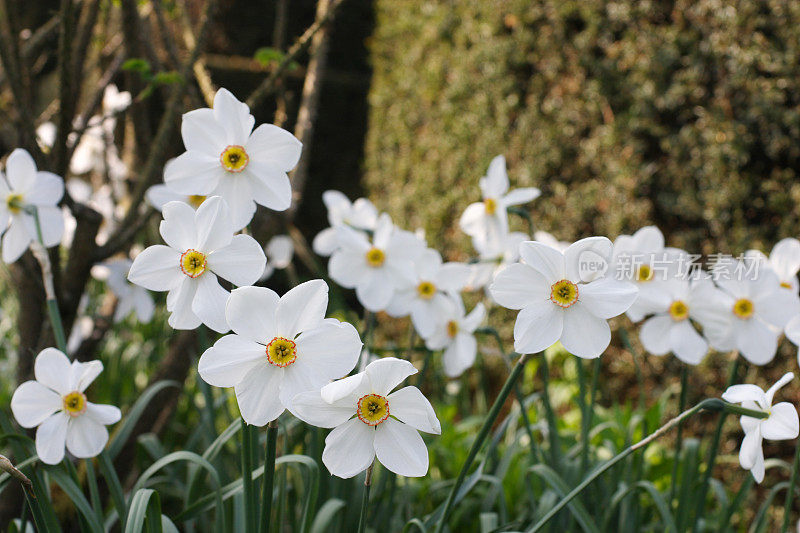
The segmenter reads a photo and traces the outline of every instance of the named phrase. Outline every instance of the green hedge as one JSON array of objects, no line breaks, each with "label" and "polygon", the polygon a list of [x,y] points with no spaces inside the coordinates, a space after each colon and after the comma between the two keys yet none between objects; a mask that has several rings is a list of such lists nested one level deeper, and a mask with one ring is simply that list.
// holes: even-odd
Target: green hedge
[{"label": "green hedge", "polygon": [[670,242],[698,252],[725,251],[738,252],[750,246],[770,246],[779,238],[800,234],[800,178],[800,2],[743,0],[649,1],[606,2],[601,0],[507,1],[469,0],[423,3],[412,0],[376,0],[377,26],[370,46],[374,70],[365,158],[365,185],[375,200],[408,227],[424,226],[432,242],[452,252],[466,243],[456,224],[463,207],[478,197],[477,181],[495,154],[506,154],[512,186],[538,185],[545,194],[531,206],[538,225],[567,240],[591,234],[617,235],[653,222],[664,230]]}]

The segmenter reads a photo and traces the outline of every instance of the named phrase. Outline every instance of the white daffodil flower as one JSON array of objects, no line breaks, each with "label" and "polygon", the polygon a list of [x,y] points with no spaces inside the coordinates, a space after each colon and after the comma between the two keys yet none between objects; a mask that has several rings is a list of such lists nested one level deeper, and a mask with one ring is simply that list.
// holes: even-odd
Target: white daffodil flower
[{"label": "white daffodil flower", "polygon": [[317,391],[306,392],[295,397],[292,402],[292,412],[301,419],[312,425],[325,428],[336,428],[328,434],[322,460],[332,474],[342,478],[350,478],[367,469],[376,457],[381,464],[396,474],[408,477],[423,477],[428,471],[428,450],[418,431],[441,434],[441,426],[430,403],[416,387],[410,386],[390,392],[409,376],[418,372],[409,361],[388,357],[370,363],[363,372],[332,383]]},{"label": "white daffodil flower", "polygon": [[64,193],[64,182],[58,175],[44,171],[37,171],[36,164],[28,152],[23,149],[15,149],[7,159],[5,177],[0,172],[0,230],[4,231],[2,242],[2,260],[7,263],[13,263],[25,252],[32,241],[38,241],[35,219],[26,209],[33,208],[37,210],[44,246],[49,247],[58,245],[61,240],[64,229],[64,223],[61,210],[57,205]]},{"label": "white daffodil flower", "polygon": [[519,259],[519,247],[521,243],[529,240],[529,236],[521,232],[512,232],[500,237],[501,241],[492,241],[488,243],[475,243],[479,256],[478,262],[469,264],[470,275],[465,285],[465,290],[477,290],[486,286],[491,283],[495,276],[509,265],[516,263]]},{"label": "white daffodil flower", "polygon": [[25,428],[38,427],[35,442],[38,456],[46,464],[57,464],[64,458],[65,448],[76,458],[92,458],[101,453],[108,440],[108,432],[105,426],[118,422],[121,417],[120,410],[115,406],[94,404],[87,400],[85,390],[104,369],[100,360],[86,363],[75,361],[71,363],[65,354],[53,348],[46,348],[36,358],[34,366],[35,380],[25,382],[16,389],[11,401],[11,409],[18,423]]},{"label": "white daffodil flower", "polygon": [[791,290],[796,294],[800,286],[797,275],[800,270],[800,241],[794,238],[785,238],[778,242],[773,248],[769,256],[769,264],[777,276],[782,287]]},{"label": "white daffodil flower", "polygon": [[459,376],[474,364],[477,353],[477,341],[474,335],[475,331],[485,318],[486,312],[483,303],[478,303],[470,313],[465,315],[465,310],[460,298],[455,300],[455,305],[451,308],[436,321],[434,331],[426,340],[426,347],[432,351],[443,350],[443,364],[445,374],[449,377],[454,378]]},{"label": "white daffodil flower", "polygon": [[342,193],[336,190],[328,190],[323,193],[322,198],[327,210],[329,227],[317,234],[312,243],[313,251],[321,256],[329,256],[339,247],[335,228],[341,225],[346,225],[354,229],[364,231],[374,231],[378,218],[378,212],[374,205],[367,198],[359,198],[352,202]]},{"label": "white daffodil flower", "polygon": [[167,186],[163,184],[157,184],[152,186],[146,191],[145,198],[156,210],[161,211],[166,204],[173,201],[179,201],[187,204],[196,210],[207,198],[207,196],[201,195],[189,195],[177,193]]},{"label": "white daffodil flower", "polygon": [[[779,336],[789,319],[796,314],[796,295],[780,287],[774,272],[767,268],[754,268],[750,270],[740,261],[729,258],[716,264],[716,282],[721,290],[717,296],[704,304],[703,317],[709,317],[704,329],[704,334],[714,348],[721,351],[738,350],[744,358],[756,365],[763,365],[771,361],[776,354]],[[717,318],[713,321],[709,318],[715,314]],[[727,263],[725,269],[719,266]]]},{"label": "white daffodil flower", "polygon": [[800,364],[800,315],[796,315],[788,322],[784,329],[784,333],[789,341],[798,346],[798,364]]},{"label": "white daffodil flower", "polygon": [[506,169],[506,162],[504,156],[498,155],[491,161],[486,176],[482,177],[479,182],[483,200],[469,205],[460,218],[459,225],[465,233],[473,238],[476,249],[483,243],[499,240],[509,232],[507,207],[523,204],[531,201],[538,197],[541,193],[539,189],[534,187],[516,189],[509,191],[509,182]]},{"label": "white daffodil flower", "polygon": [[317,391],[332,380],[348,374],[358,362],[362,347],[358,332],[351,324],[332,319],[325,319],[328,302],[328,287],[323,280],[312,280],[296,286],[280,298],[273,290],[261,287],[243,287],[232,291],[226,310],[227,319],[234,333],[221,338],[201,356],[198,371],[203,380],[213,386],[234,388],[242,417],[249,425],[262,426],[278,418],[286,408],[292,409],[290,402],[297,394],[311,390]]},{"label": "white daffodil flower", "polygon": [[398,229],[393,224],[388,216],[384,214],[378,220],[371,242],[365,234],[344,225],[337,226],[338,249],[330,257],[328,270],[332,279],[345,288],[355,288],[358,299],[365,308],[374,312],[383,310],[389,305],[396,290],[414,283],[414,262],[421,255],[425,248],[425,244],[412,234]]},{"label": "white daffodil flower", "polygon": [[797,439],[800,426],[796,409],[790,402],[782,402],[772,406],[774,394],[782,387],[794,379],[794,374],[789,372],[765,392],[760,387],[750,384],[734,385],[728,388],[722,396],[723,400],[732,403],[740,403],[744,408],[769,413],[768,417],[763,419],[744,415],[740,417],[740,422],[745,435],[740,448],[739,459],[741,466],[752,473],[755,480],[759,483],[763,480],[765,472],[764,458],[762,444],[763,439],[776,440]]},{"label": "white daffodil flower", "polygon": [[152,245],[136,256],[127,278],[133,283],[154,291],[168,291],[167,310],[171,312],[169,323],[174,329],[193,329],[203,323],[213,330],[223,333],[230,330],[225,318],[225,307],[229,292],[219,285],[218,276],[238,286],[250,285],[256,282],[263,272],[266,260],[260,245],[249,235],[235,235],[227,203],[220,197],[210,197],[196,211],[183,202],[171,202],[164,206],[160,232],[167,245]]},{"label": "white daffodil flower", "polygon": [[106,283],[118,300],[113,320],[118,323],[134,311],[140,323],[149,323],[153,318],[155,307],[153,300],[146,288],[130,283],[127,277],[133,262],[128,259],[114,259],[93,267],[91,271],[93,277]]},{"label": "white daffodil flower", "polygon": [[465,264],[450,262],[443,264],[441,256],[437,250],[427,249],[414,261],[413,282],[401,286],[396,290],[392,299],[386,310],[388,314],[394,317],[410,316],[415,330],[424,339],[432,334],[438,321],[455,306],[454,301],[460,299],[459,293],[465,286],[470,273],[469,268]]},{"label": "white daffodil flower", "polygon": [[273,274],[276,269],[280,270],[285,269],[291,264],[294,254],[294,245],[290,236],[286,235],[276,235],[271,238],[264,249],[267,259],[267,264],[264,272],[261,277],[261,280],[266,280]]},{"label": "white daffodil flower", "polygon": [[287,172],[294,168],[299,160],[302,144],[289,132],[271,124],[263,124],[253,130],[255,121],[247,105],[236,99],[228,90],[220,88],[215,95],[213,109],[203,108],[191,111],[183,115],[181,132],[187,151],[168,163],[164,170],[164,179],[167,186],[178,193],[188,195],[221,196],[229,203],[234,230],[239,230],[249,223],[256,209],[256,203],[276,211],[285,211],[291,205],[291,187]]},{"label": "white daffodil flower", "polygon": [[576,242],[562,252],[536,241],[525,242],[520,247],[521,263],[510,266],[497,275],[490,288],[493,298],[504,307],[521,310],[517,317],[514,330],[515,350],[523,354],[540,352],[560,340],[566,350],[582,358],[596,358],[609,346],[611,335],[607,319],[625,312],[637,297],[638,290],[634,284],[609,277],[600,277],[611,256],[612,243],[604,237],[591,237]]}]

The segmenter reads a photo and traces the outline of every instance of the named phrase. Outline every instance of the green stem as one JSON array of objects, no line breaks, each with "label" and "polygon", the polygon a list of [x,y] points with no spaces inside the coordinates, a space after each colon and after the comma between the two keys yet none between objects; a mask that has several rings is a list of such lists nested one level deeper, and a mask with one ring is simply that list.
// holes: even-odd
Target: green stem
[{"label": "green stem", "polygon": [[[709,452],[706,469],[696,502],[696,509],[694,523],[692,529],[694,533],[698,533],[700,519],[703,514],[703,510],[705,505],[705,501],[717,456],[724,423],[726,418],[724,413],[718,421],[713,440]],[[727,385],[729,387],[734,384],[739,369],[740,359],[737,354],[731,367]],[[740,410],[728,409],[728,412],[743,414]],[[759,418],[764,418],[768,415],[764,414],[765,415]]]},{"label": "green stem", "polygon": [[367,469],[365,478],[363,495],[361,508],[359,518],[358,533],[363,533],[365,530],[367,518],[367,513],[373,468],[374,466],[374,461]]},{"label": "green stem", "polygon": [[507,398],[513,389],[517,380],[522,373],[528,354],[523,354],[517,361],[488,414],[470,450],[467,458],[447,498],[444,509],[435,529],[435,533],[441,533],[454,505],[456,495],[462,484],[477,455],[485,441]]},{"label": "green stem", "polygon": [[695,406],[683,412],[640,441],[630,446],[595,470],[582,482],[571,491],[538,522],[525,533],[533,533],[540,531],[542,527],[597,478],[616,464],[637,450],[644,447],[664,434],[684,420],[702,410],[729,412],[744,414],[762,419],[768,417],[768,413],[741,408],[718,399],[705,399]]},{"label": "green stem", "polygon": [[251,428],[242,418],[242,437],[241,458],[242,468],[243,494],[245,509],[245,528],[247,533],[254,533],[257,531],[256,524],[256,515],[254,505],[254,493],[252,475],[253,468],[251,447],[252,443],[250,434]]},{"label": "green stem", "polygon": [[267,425],[265,469],[264,474],[262,493],[261,520],[259,526],[259,533],[268,533],[270,529],[271,509],[272,505],[275,467],[278,426],[277,420],[273,420]]},{"label": "green stem", "polygon": [[45,291],[47,309],[55,339],[57,348],[66,354],[67,348],[66,338],[59,310],[54,284],[50,260],[44,243],[38,211],[35,207],[31,207],[30,210],[34,220],[37,236],[41,249],[31,248],[34,255],[40,263]]},{"label": "green stem", "polygon": [[798,472],[800,468],[800,439],[798,439],[796,443],[795,456],[793,466],[791,472],[789,487],[786,496],[784,508],[784,518],[781,531],[782,533],[786,533],[789,527],[792,508],[794,500],[794,496],[795,488],[797,484]]},{"label": "green stem", "polygon": [[[676,441],[674,458],[669,496],[667,500],[671,508],[673,500],[675,494],[679,463],[679,459],[682,447],[682,440],[683,424],[679,422],[677,429]],[[679,402],[679,412],[685,410],[688,386],[688,366],[683,363],[681,373],[681,380]]]}]

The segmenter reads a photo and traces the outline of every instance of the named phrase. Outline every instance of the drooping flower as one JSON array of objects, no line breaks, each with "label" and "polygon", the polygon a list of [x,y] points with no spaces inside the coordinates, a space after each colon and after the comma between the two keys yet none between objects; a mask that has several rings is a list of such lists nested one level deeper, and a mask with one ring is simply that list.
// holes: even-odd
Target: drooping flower
[{"label": "drooping flower", "polygon": [[264,272],[261,278],[263,280],[268,279],[276,269],[279,270],[286,269],[291,264],[294,254],[294,245],[290,236],[286,235],[276,235],[271,238],[264,249],[267,259],[267,264]]},{"label": "drooping flower", "polygon": [[227,319],[234,333],[223,337],[203,354],[199,362],[199,375],[212,386],[234,388],[242,417],[249,425],[262,426],[279,417],[295,395],[310,390],[318,390],[332,380],[347,375],[359,361],[362,345],[358,333],[351,324],[325,317],[328,303],[328,287],[323,280],[313,280],[298,285],[280,297],[272,290],[261,287],[242,287],[232,292],[226,310]]},{"label": "drooping flower", "polygon": [[763,480],[765,472],[764,457],[762,446],[763,439],[776,440],[797,439],[800,428],[797,410],[790,402],[781,402],[772,406],[774,394],[782,387],[794,379],[794,374],[789,372],[765,392],[760,387],[750,384],[733,385],[726,390],[722,397],[726,401],[732,403],[740,403],[744,408],[769,413],[768,417],[763,419],[744,415],[740,417],[740,423],[745,434],[740,450],[739,459],[741,466],[752,473],[755,480],[759,483]]},{"label": "drooping flower", "polygon": [[169,323],[174,329],[194,329],[202,323],[222,334],[230,329],[225,318],[225,306],[230,293],[219,284],[218,276],[238,286],[250,285],[256,282],[263,272],[266,260],[260,245],[249,235],[235,235],[227,204],[221,197],[211,197],[196,210],[181,202],[171,202],[164,206],[160,232],[167,245],[151,245],[136,257],[127,277],[131,282],[154,291],[168,291],[167,310],[171,312]]},{"label": "drooping flower", "polygon": [[591,237],[576,242],[562,252],[536,241],[525,242],[519,246],[522,263],[509,266],[496,277],[490,288],[493,298],[501,305],[510,309],[520,309],[514,328],[515,351],[524,354],[540,352],[560,340],[566,351],[587,359],[597,357],[609,346],[611,334],[607,320],[626,311],[634,301],[638,292],[634,284],[609,277],[600,277],[610,258],[612,246],[610,241],[603,237]]},{"label": "drooping flower", "polygon": [[313,426],[335,429],[328,434],[322,457],[323,462],[332,474],[342,478],[350,478],[367,469],[376,457],[381,464],[394,473],[408,477],[423,477],[428,471],[428,450],[418,431],[441,434],[441,426],[430,403],[416,387],[410,386],[391,392],[397,385],[418,371],[410,362],[390,357],[371,362],[363,372],[332,383],[317,391],[306,392],[295,397],[292,402],[292,413]]},{"label": "drooping flower", "polygon": [[462,230],[468,235],[472,237],[477,249],[480,244],[499,240],[508,233],[508,207],[522,204],[532,201],[540,195],[540,190],[533,187],[516,189],[509,192],[509,182],[506,169],[506,162],[504,156],[498,155],[491,161],[486,176],[482,177],[479,182],[483,200],[469,205],[461,216],[459,223]]},{"label": "drooping flower", "polygon": [[388,215],[382,215],[378,221],[371,242],[364,233],[343,225],[336,228],[339,245],[329,260],[329,273],[332,279],[345,288],[355,288],[358,299],[366,309],[375,312],[386,309],[397,289],[414,283],[414,262],[425,249],[424,243],[410,233],[400,230],[394,226]]},{"label": "drooping flower", "polygon": [[102,371],[104,367],[99,360],[86,363],[75,361],[71,363],[65,354],[53,348],[47,348],[37,355],[34,365],[35,379],[21,384],[16,390],[11,401],[11,409],[18,423],[25,428],[38,427],[35,440],[38,457],[46,464],[57,464],[62,460],[66,449],[76,458],[89,458],[97,456],[104,448],[108,440],[108,432],[105,426],[118,422],[121,417],[120,410],[115,406],[95,404],[88,401],[85,392],[87,388]]},{"label": "drooping flower", "polygon": [[474,333],[486,316],[485,306],[479,302],[470,313],[466,314],[460,298],[455,300],[455,305],[436,321],[434,332],[426,340],[426,346],[431,350],[443,350],[443,360],[444,372],[449,377],[454,378],[459,376],[474,364],[477,353],[477,343]]},{"label": "drooping flower", "polygon": [[386,310],[391,316],[400,317],[410,315],[414,328],[423,339],[433,334],[437,321],[455,305],[454,301],[460,298],[458,294],[466,284],[470,271],[465,264],[450,262],[443,264],[441,256],[436,250],[426,248],[414,262],[413,282],[399,286]]},{"label": "drooping flower", "polygon": [[314,252],[321,256],[329,256],[338,248],[338,241],[336,235],[336,226],[345,225],[357,230],[366,231],[374,231],[378,218],[378,212],[374,205],[367,198],[359,198],[352,202],[342,193],[336,190],[328,190],[323,193],[322,198],[327,210],[330,227],[324,229],[314,237],[312,245]]},{"label": "drooping flower", "polygon": [[234,230],[239,230],[249,223],[256,209],[256,203],[277,211],[287,210],[291,203],[291,187],[287,172],[294,168],[299,159],[302,145],[291,133],[271,124],[263,124],[253,130],[255,120],[246,104],[239,101],[226,89],[220,88],[215,95],[213,109],[201,108],[184,114],[181,133],[187,150],[165,167],[164,178],[166,185],[178,193],[188,195],[221,196],[229,203]]},{"label": "drooping flower", "polygon": [[130,283],[127,277],[132,264],[131,260],[124,258],[110,260],[92,268],[92,276],[105,282],[117,298],[117,304],[114,316],[114,322],[118,322],[134,312],[139,322],[146,323],[151,322],[155,308],[153,300],[146,288]]},{"label": "drooping flower", "polygon": [[4,231],[2,242],[2,260],[7,263],[13,263],[25,252],[32,241],[39,241],[34,216],[27,210],[35,208],[38,215],[44,247],[51,247],[60,243],[64,228],[64,223],[61,210],[57,205],[63,196],[64,188],[64,181],[53,173],[37,170],[35,162],[28,152],[23,149],[15,149],[8,157],[5,176],[0,175],[0,223],[0,230]]}]

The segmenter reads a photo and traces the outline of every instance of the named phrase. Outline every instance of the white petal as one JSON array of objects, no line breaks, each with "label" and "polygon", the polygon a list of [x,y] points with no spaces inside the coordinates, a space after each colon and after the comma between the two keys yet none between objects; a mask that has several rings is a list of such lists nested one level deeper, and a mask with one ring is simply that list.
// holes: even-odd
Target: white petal
[{"label": "white petal", "polygon": [[296,338],[298,358],[295,364],[312,365],[318,373],[330,379],[336,379],[347,375],[355,366],[358,362],[363,344],[355,327],[351,324],[333,319],[328,319],[315,327],[304,331]]},{"label": "white petal", "polygon": [[213,110],[207,108],[201,108],[185,113],[182,118],[181,132],[184,143],[187,150],[200,152],[212,156],[216,154],[218,158],[227,146],[225,129],[217,122]]},{"label": "white petal", "polygon": [[192,312],[199,317],[206,326],[220,333],[224,333],[230,330],[225,314],[226,304],[230,293],[221,287],[216,276],[210,273],[206,273],[200,277],[197,286],[196,293],[191,305]]},{"label": "white petal", "polygon": [[545,281],[548,285],[558,280],[565,279],[566,271],[564,255],[559,251],[544,244],[536,241],[526,241],[519,245],[520,256],[524,263],[537,271],[544,277]]},{"label": "white petal", "polygon": [[250,188],[253,199],[259,204],[276,211],[283,211],[289,208],[291,204],[292,193],[290,181],[286,173],[270,162],[251,161],[244,173],[250,178]]},{"label": "white petal", "polygon": [[152,320],[155,310],[155,305],[149,293],[142,289],[135,289],[131,291],[133,304],[138,320],[144,324],[148,323]]},{"label": "white petal", "polygon": [[282,378],[282,371],[266,362],[251,370],[239,384],[235,386],[235,391],[242,418],[249,424],[262,427],[271,421],[277,419],[284,410],[278,394]]},{"label": "white petal", "polygon": [[551,288],[547,280],[540,272],[525,264],[512,264],[497,275],[489,288],[493,298],[498,304],[510,309],[520,309],[538,302],[548,301]]},{"label": "white petal", "polygon": [[79,416],[71,419],[67,432],[66,445],[69,452],[74,456],[78,458],[91,458],[100,454],[104,449],[109,437],[106,427],[88,416]]},{"label": "white petal", "polygon": [[322,455],[323,463],[333,475],[344,479],[351,478],[368,468],[375,458],[374,440],[376,431],[369,426],[354,418],[337,427],[328,434],[325,441],[326,445]]},{"label": "white petal", "polygon": [[329,228],[325,228],[316,235],[312,242],[312,249],[317,255],[324,256],[330,256],[338,249],[338,241],[336,235],[336,230],[331,227]]},{"label": "white petal", "polygon": [[762,438],[758,427],[751,431],[746,433],[743,440],[740,448],[739,459],[742,467],[749,470],[755,465],[758,454],[761,452],[762,446]]},{"label": "white petal", "polygon": [[520,188],[509,191],[503,198],[503,205],[510,206],[524,204],[533,200],[540,196],[541,192],[538,188],[532,187]]},{"label": "white petal", "polygon": [[187,195],[183,195],[173,191],[164,184],[158,184],[150,187],[146,192],[146,199],[154,208],[160,211],[168,203],[174,201],[184,201],[187,197]]},{"label": "white petal", "polygon": [[633,241],[633,245],[636,251],[647,254],[659,252],[664,249],[664,238],[662,232],[655,226],[647,226],[641,228],[632,235]]},{"label": "white petal", "polygon": [[33,240],[25,225],[20,217],[13,216],[12,221],[2,238],[2,258],[4,262],[9,264],[15,262],[27,249],[32,240]]},{"label": "white petal", "polygon": [[779,390],[784,386],[789,383],[794,379],[794,375],[791,371],[785,374],[774,384],[765,392],[765,398],[768,406],[772,404],[775,393]]},{"label": "white petal", "polygon": [[459,376],[474,364],[477,354],[477,340],[470,334],[462,333],[458,333],[453,341],[445,350],[442,357],[444,370],[445,374],[449,377],[454,378]]},{"label": "white petal", "polygon": [[270,239],[265,249],[265,253],[276,268],[282,269],[288,267],[292,260],[294,252],[294,245],[291,237],[287,235],[276,235]]},{"label": "white petal", "polygon": [[84,392],[103,370],[103,364],[100,360],[95,360],[84,363],[77,361],[73,361],[71,365],[70,386],[71,391],[75,391]]},{"label": "white petal", "polygon": [[6,175],[12,189],[16,192],[26,192],[35,186],[37,170],[35,162],[29,153],[25,149],[17,148],[8,157],[6,163]]},{"label": "white petal", "polygon": [[38,426],[53,414],[63,408],[62,398],[58,393],[36,381],[27,381],[19,386],[13,394],[10,407],[15,418],[20,425],[25,428],[30,428]]},{"label": "white petal", "polygon": [[[348,288],[354,288],[360,283],[369,272],[370,267],[366,264],[364,255],[366,248],[362,254],[349,249],[340,248],[333,251],[328,264],[328,270],[331,277],[334,281],[343,287]],[[337,238],[337,243],[340,242]]]},{"label": "white petal", "polygon": [[251,160],[271,162],[284,172],[291,170],[297,165],[302,151],[302,143],[289,132],[272,124],[262,124],[253,131],[247,143],[247,152]]},{"label": "white petal", "polygon": [[670,339],[673,353],[682,361],[688,364],[696,365],[700,363],[706,355],[708,351],[708,342],[698,333],[689,320],[685,320],[670,331]]},{"label": "white petal", "polygon": [[36,380],[43,385],[57,392],[63,396],[73,391],[71,382],[72,368],[70,361],[65,354],[54,348],[46,348],[40,352],[36,358],[34,365],[34,372]]},{"label": "white petal", "polygon": [[248,225],[252,219],[256,210],[256,204],[253,199],[251,180],[244,172],[239,174],[225,176],[211,194],[220,196],[227,202],[230,213],[231,223],[234,231],[238,231]]},{"label": "white petal", "polygon": [[198,246],[195,219],[195,210],[187,204],[181,201],[172,201],[163,206],[162,210],[163,218],[159,227],[160,233],[167,245],[174,249],[182,252]]},{"label": "white petal", "polygon": [[120,409],[112,405],[96,404],[87,401],[86,411],[85,416],[91,418],[96,422],[103,425],[109,425],[118,422],[121,418],[121,414]]},{"label": "white petal", "polygon": [[[64,213],[61,208],[54,206],[39,206],[37,208],[42,238],[45,247],[50,247],[58,245],[61,242],[64,231]],[[28,233],[32,239],[38,240],[38,233],[36,229],[35,222],[32,216],[26,214],[21,217],[25,221],[28,228]]]},{"label": "white petal", "polygon": [[753,467],[750,471],[754,478],[757,483],[761,483],[763,481],[765,474],[765,464],[763,450],[760,446],[757,451],[756,461]]},{"label": "white petal", "polygon": [[561,343],[568,352],[583,358],[595,358],[601,355],[609,345],[611,336],[609,326],[606,320],[595,316],[585,308],[581,303],[577,303],[563,313],[563,331],[561,335]]},{"label": "white petal", "polygon": [[785,328],[785,334],[788,339],[794,344],[800,346],[800,315],[797,315],[792,319],[788,322]]},{"label": "white petal", "polygon": [[474,332],[477,327],[482,323],[486,316],[486,310],[484,304],[479,302],[473,309],[461,322],[460,328],[470,333]]},{"label": "white petal", "polygon": [[428,451],[422,438],[415,428],[390,418],[378,426],[375,432],[374,446],[377,458],[386,468],[396,474],[408,477],[422,477],[428,472]]},{"label": "white petal", "polygon": [[213,252],[230,244],[235,230],[231,221],[227,203],[220,197],[212,197],[204,201],[195,213],[196,246],[198,250],[207,253]]},{"label": "white petal", "polygon": [[675,324],[671,317],[667,315],[659,315],[652,317],[645,321],[640,330],[639,338],[645,350],[651,354],[659,356],[664,355],[671,351],[672,346],[671,341],[671,330]]},{"label": "white petal", "polygon": [[755,402],[760,405],[768,405],[764,391],[758,386],[750,384],[737,384],[729,387],[722,395],[722,399],[730,403],[742,403],[748,401]]},{"label": "white petal", "polygon": [[232,291],[226,306],[226,318],[234,332],[253,341],[266,344],[278,334],[276,330],[276,313],[280,299],[276,293],[270,289],[262,287],[241,287]]},{"label": "white petal", "polygon": [[169,188],[177,193],[185,195],[207,195],[213,191],[225,177],[226,172],[222,167],[218,156],[196,151],[188,151],[169,161],[164,168],[164,181]]},{"label": "white petal", "polygon": [[263,251],[257,241],[248,235],[241,234],[234,236],[230,244],[214,251],[207,256],[208,266],[212,272],[238,286],[245,286],[253,284],[262,276],[266,263],[266,258]]},{"label": "white petal", "polygon": [[135,284],[154,291],[167,291],[177,288],[186,277],[180,270],[180,253],[172,248],[162,245],[154,245],[143,250],[134,260],[128,275],[128,280]]},{"label": "white petal", "polygon": [[800,267],[800,241],[794,238],[785,238],[778,242],[771,251],[769,261],[779,277],[783,281],[788,281],[796,276]]},{"label": "white petal", "polygon": [[70,417],[62,412],[60,412],[52,415],[41,424],[37,430],[35,439],[37,454],[44,464],[55,465],[62,461],[64,457],[67,434]]},{"label": "white petal", "polygon": [[355,412],[355,405],[349,404],[345,405],[341,403],[331,404],[321,399],[319,391],[309,391],[296,395],[290,402],[289,409],[294,415],[305,422],[314,426],[325,428],[332,428],[341,425],[354,416]]},{"label": "white petal", "polygon": [[40,171],[36,175],[36,181],[34,187],[25,194],[25,202],[29,204],[40,206],[56,206],[63,196],[64,192],[64,182],[62,178],[50,172]]},{"label": "white petal", "polygon": [[612,278],[602,278],[579,287],[579,298],[582,305],[593,314],[599,318],[608,319],[624,313],[636,299],[638,294],[638,288],[632,283],[616,280]]},{"label": "white petal", "polygon": [[279,394],[279,398],[283,406],[287,408],[291,405],[291,402],[295,396],[301,393],[311,391],[318,391],[330,382],[330,378],[322,374],[319,369],[305,361],[300,361],[300,355],[298,355],[298,359],[292,364],[282,370],[283,376],[280,386]]},{"label": "white petal", "polygon": [[417,373],[417,369],[408,361],[399,359],[392,357],[386,357],[370,363],[366,368],[365,372],[374,393],[385,396],[408,377]]},{"label": "white petal", "polygon": [[395,291],[394,287],[385,271],[378,270],[370,273],[363,281],[356,286],[356,295],[360,303],[371,312],[378,312],[385,309],[389,304]]},{"label": "white petal", "polygon": [[481,188],[484,196],[497,197],[504,195],[508,189],[509,183],[507,173],[506,161],[503,155],[498,155],[492,159],[488,167],[486,176],[480,180]]},{"label": "white petal", "polygon": [[579,240],[568,247],[564,252],[564,257],[566,272],[566,278],[570,280],[587,282],[592,281],[600,277],[605,273],[602,269],[603,264],[607,268],[611,261],[613,246],[610,240],[604,237],[590,237]]},{"label": "white petal", "polygon": [[202,354],[198,364],[198,371],[203,380],[210,385],[218,387],[233,387],[239,384],[244,378],[257,364],[262,363],[266,360],[265,347],[247,338],[232,334],[224,336]]},{"label": "white petal", "polygon": [[489,223],[488,219],[489,217],[486,212],[486,208],[483,202],[476,202],[468,205],[459,220],[459,227],[468,235],[474,237],[484,237],[487,231],[487,227]]},{"label": "white petal", "polygon": [[322,280],[311,280],[296,286],[282,296],[276,314],[277,330],[283,335],[293,339],[298,333],[320,325],[326,314],[328,302],[328,285]]},{"label": "white petal", "polygon": [[514,327],[514,348],[518,353],[525,354],[538,353],[551,346],[562,336],[564,313],[562,309],[548,300],[544,300],[526,307],[519,312]]},{"label": "white petal", "polygon": [[224,88],[220,88],[215,95],[213,106],[214,115],[217,121],[224,129],[226,133],[227,144],[245,145],[254,125],[255,121],[254,117],[250,115],[249,108],[245,103],[239,101],[231,92]]},{"label": "white petal", "polygon": [[185,277],[178,286],[170,291],[167,296],[166,306],[168,311],[172,313],[168,320],[169,325],[175,329],[193,329],[199,326],[202,322],[192,310],[192,303],[196,294],[198,283],[195,279]]},{"label": "white petal", "polygon": [[432,406],[418,388],[413,386],[407,386],[388,395],[387,399],[389,403],[390,413],[402,422],[409,425],[418,430],[430,433],[437,434],[441,434],[441,426]]},{"label": "white petal", "polygon": [[782,402],[772,406],[769,417],[761,422],[761,430],[763,438],[774,440],[778,440],[793,439],[797,438],[800,431],[800,424],[796,408],[790,403],[786,402]]},{"label": "white petal", "polygon": [[778,338],[778,334],[763,322],[755,317],[748,320],[738,320],[736,326],[736,331],[737,345],[743,357],[752,363],[758,365],[763,365],[771,361],[774,357],[777,350]]}]

